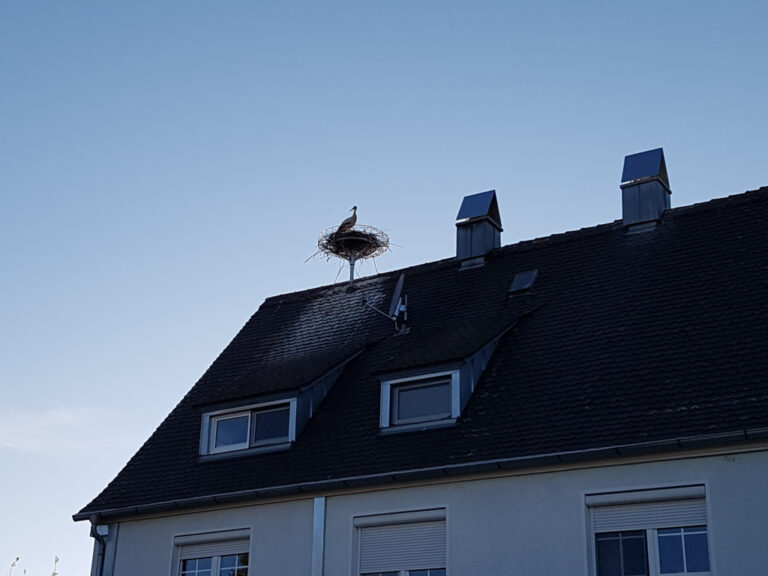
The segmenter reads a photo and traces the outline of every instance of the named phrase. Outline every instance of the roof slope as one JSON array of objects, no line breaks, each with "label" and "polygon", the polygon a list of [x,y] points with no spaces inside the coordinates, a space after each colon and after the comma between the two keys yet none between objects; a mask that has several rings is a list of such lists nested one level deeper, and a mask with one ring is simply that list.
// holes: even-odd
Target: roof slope
[{"label": "roof slope", "polygon": [[[356,478],[412,470],[583,451],[675,439],[768,429],[768,188],[666,212],[657,229],[627,235],[619,222],[494,249],[482,267],[462,271],[452,258],[358,281],[352,293],[341,284],[267,299],[211,367],[107,488],[76,516],[182,501],[236,493],[269,494],[269,488]],[[292,447],[286,451],[201,461],[198,451],[202,410],[215,403],[257,397],[304,386],[361,350],[346,368]],[[458,422],[451,427],[383,435],[379,429],[380,374],[448,363],[467,357],[508,327]],[[362,304],[364,298],[386,311],[399,274],[405,273],[404,291],[408,296],[408,335],[395,335],[391,322]],[[538,268],[538,278],[530,294],[507,295],[514,273]]]}]

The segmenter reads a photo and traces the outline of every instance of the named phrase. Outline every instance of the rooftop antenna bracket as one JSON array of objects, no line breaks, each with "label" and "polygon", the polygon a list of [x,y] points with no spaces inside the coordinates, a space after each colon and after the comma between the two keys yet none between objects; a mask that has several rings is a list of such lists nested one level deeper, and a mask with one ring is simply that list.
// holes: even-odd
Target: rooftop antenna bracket
[{"label": "rooftop antenna bracket", "polygon": [[[411,329],[406,325],[407,315],[407,295],[399,297],[398,302],[394,309],[394,313],[388,314],[372,304],[364,297],[362,301],[363,306],[367,307],[373,310],[377,313],[393,321],[395,326],[395,331],[399,334],[406,333]],[[401,313],[403,315],[402,320],[400,317]]]}]

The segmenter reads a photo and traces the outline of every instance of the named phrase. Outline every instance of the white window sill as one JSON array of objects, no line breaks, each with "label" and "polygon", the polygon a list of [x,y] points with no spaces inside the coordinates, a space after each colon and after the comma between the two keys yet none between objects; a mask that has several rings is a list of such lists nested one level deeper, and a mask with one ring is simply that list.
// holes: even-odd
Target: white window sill
[{"label": "white window sill", "polygon": [[454,425],[458,419],[455,418],[448,418],[438,420],[405,424],[399,425],[392,425],[387,427],[381,428],[380,432],[382,435],[393,434],[403,432],[428,430],[428,429],[448,427]]},{"label": "white window sill", "polygon": [[272,452],[286,450],[290,448],[293,443],[289,441],[277,443],[254,446],[247,448],[204,454],[200,456],[200,461],[208,461],[234,457],[238,457],[256,454]]}]

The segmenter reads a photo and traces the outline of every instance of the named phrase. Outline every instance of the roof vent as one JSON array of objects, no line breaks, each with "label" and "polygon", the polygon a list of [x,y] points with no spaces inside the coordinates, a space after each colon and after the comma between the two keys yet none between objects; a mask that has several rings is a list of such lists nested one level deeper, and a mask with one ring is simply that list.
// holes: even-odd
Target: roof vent
[{"label": "roof vent", "polygon": [[538,275],[538,269],[530,270],[516,273],[514,277],[510,288],[508,292],[511,295],[526,293],[531,289]]},{"label": "roof vent", "polygon": [[623,222],[625,227],[639,228],[649,225],[653,227],[666,209],[670,208],[670,198],[671,192],[662,148],[625,156],[621,186],[622,192]]},{"label": "roof vent", "polygon": [[501,245],[500,234],[502,230],[501,222],[495,190],[493,190],[464,197],[456,220],[457,232],[457,259],[462,260],[462,267],[474,266],[483,264],[485,254]]}]

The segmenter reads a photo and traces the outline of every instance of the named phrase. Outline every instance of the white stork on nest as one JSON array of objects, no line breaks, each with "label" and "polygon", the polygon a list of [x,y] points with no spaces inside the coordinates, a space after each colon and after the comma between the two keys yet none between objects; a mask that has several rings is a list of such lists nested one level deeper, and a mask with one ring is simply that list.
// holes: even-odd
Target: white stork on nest
[{"label": "white stork on nest", "polygon": [[356,214],[357,206],[353,206],[352,210],[353,214],[342,221],[336,232],[337,234],[349,231],[354,227],[357,221],[357,216]]}]

